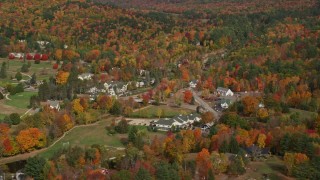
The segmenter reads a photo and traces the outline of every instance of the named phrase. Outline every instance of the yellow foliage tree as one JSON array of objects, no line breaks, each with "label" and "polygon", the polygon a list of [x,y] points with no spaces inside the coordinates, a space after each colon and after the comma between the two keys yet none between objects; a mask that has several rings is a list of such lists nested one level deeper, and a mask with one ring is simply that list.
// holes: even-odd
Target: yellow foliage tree
[{"label": "yellow foliage tree", "polygon": [[69,76],[69,72],[59,71],[58,72],[56,76],[56,83],[58,84],[62,84],[60,85],[66,84],[67,81]]},{"label": "yellow foliage tree", "polygon": [[80,99],[74,99],[73,101],[73,105],[72,108],[73,106],[73,111],[77,113],[78,114],[84,112],[84,109],[80,103]]},{"label": "yellow foliage tree", "polygon": [[266,135],[264,134],[259,134],[257,142],[259,147],[262,148],[266,147],[265,146]]}]

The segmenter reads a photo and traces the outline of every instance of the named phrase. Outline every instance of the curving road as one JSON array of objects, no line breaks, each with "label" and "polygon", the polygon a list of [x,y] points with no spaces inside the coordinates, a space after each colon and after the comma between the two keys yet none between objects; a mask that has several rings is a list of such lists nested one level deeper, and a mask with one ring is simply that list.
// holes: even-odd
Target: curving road
[{"label": "curving road", "polygon": [[213,113],[214,116],[216,121],[218,121],[220,117],[220,113],[219,113],[216,111],[209,105],[203,100],[199,97],[197,93],[193,91],[195,90],[191,89],[190,89],[193,94],[193,96],[195,100],[197,103],[208,111]]}]

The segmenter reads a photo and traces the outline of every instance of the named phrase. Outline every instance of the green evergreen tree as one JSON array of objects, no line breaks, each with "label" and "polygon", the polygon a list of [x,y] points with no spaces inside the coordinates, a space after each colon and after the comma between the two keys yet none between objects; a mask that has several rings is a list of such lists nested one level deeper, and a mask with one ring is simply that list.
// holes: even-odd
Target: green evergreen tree
[{"label": "green evergreen tree", "polygon": [[219,148],[219,153],[226,153],[230,151],[229,148],[229,146],[226,140],[224,140]]},{"label": "green evergreen tree", "polygon": [[234,136],[232,136],[230,142],[229,146],[230,152],[230,153],[237,154],[239,152],[240,148],[238,143]]},{"label": "green evergreen tree", "polygon": [[44,158],[38,157],[37,156],[35,157],[29,158],[27,161],[24,169],[26,174],[31,177],[35,180],[44,180],[44,174],[43,170],[45,163],[46,165],[46,160]]},{"label": "green evergreen tree", "polygon": [[25,92],[24,91],[24,89],[23,84],[19,83],[15,88],[15,93]]},{"label": "green evergreen tree", "polygon": [[228,174],[237,175],[241,175],[245,173],[246,172],[243,160],[242,160],[241,156],[237,156],[237,154],[233,159],[229,166],[228,167]]},{"label": "green evergreen tree", "polygon": [[138,135],[138,130],[136,126],[132,126],[129,131],[128,137],[128,141],[134,143],[135,143],[136,139]]},{"label": "green evergreen tree", "polygon": [[6,62],[3,62],[0,70],[0,78],[2,78],[3,79],[7,77],[7,67]]},{"label": "green evergreen tree", "polygon": [[118,180],[125,180],[132,179],[132,177],[130,171],[126,170],[121,170],[116,173],[112,174],[111,179]]},{"label": "green evergreen tree", "polygon": [[15,75],[15,77],[17,80],[18,81],[22,80],[22,74],[18,71]]},{"label": "green evergreen tree", "polygon": [[141,167],[140,168],[136,175],[134,179],[137,180],[151,180],[152,178],[149,172],[145,169]]},{"label": "green evergreen tree", "polygon": [[21,68],[21,72],[29,72],[29,68],[27,64],[23,64]]},{"label": "green evergreen tree", "polygon": [[46,81],[42,81],[44,82],[39,86],[38,94],[38,98],[39,97],[41,101],[48,101],[46,100],[50,99],[50,89],[48,83]]},{"label": "green evergreen tree", "polygon": [[214,180],[215,178],[214,179],[214,174],[211,168],[208,173],[208,180]]},{"label": "green evergreen tree", "polygon": [[34,72],[31,77],[30,82],[31,85],[36,84],[37,78],[36,80],[36,75]]},{"label": "green evergreen tree", "polygon": [[114,115],[120,115],[122,111],[120,102],[119,101],[115,101],[111,109],[110,108],[110,113]]},{"label": "green evergreen tree", "polygon": [[170,178],[169,170],[168,165],[164,162],[160,162],[160,163],[156,165],[156,179],[158,179],[169,180]]},{"label": "green evergreen tree", "polygon": [[13,125],[16,125],[20,123],[21,119],[20,120],[20,115],[17,113],[13,113],[9,115],[9,117]]}]

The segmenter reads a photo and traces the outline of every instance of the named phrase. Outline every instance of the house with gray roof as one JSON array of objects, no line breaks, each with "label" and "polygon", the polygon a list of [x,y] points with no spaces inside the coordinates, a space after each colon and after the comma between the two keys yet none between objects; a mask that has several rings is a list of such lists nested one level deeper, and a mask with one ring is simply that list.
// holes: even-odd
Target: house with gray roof
[{"label": "house with gray roof", "polygon": [[47,102],[50,108],[52,109],[56,109],[58,112],[60,109],[60,105],[59,101],[55,100],[48,100]]},{"label": "house with gray roof", "polygon": [[230,89],[221,87],[218,87],[216,91],[216,95],[225,96],[233,96],[234,94]]}]

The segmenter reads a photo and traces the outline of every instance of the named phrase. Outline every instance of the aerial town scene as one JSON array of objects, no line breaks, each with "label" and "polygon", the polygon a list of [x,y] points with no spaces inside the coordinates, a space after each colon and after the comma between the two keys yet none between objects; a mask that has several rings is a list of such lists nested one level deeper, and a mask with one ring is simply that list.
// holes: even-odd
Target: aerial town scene
[{"label": "aerial town scene", "polygon": [[203,180],[320,180],[320,0],[0,0],[0,180]]}]

